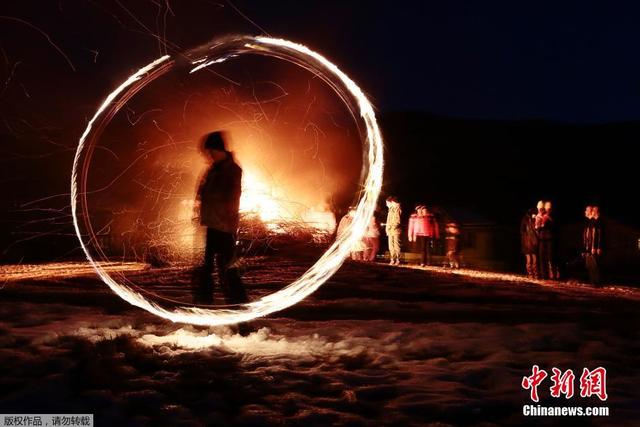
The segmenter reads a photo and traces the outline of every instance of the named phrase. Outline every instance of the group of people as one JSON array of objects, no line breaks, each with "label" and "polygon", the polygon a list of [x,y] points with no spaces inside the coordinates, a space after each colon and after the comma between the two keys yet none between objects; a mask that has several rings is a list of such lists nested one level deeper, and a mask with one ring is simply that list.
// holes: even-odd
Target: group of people
[{"label": "group of people", "polygon": [[[415,212],[410,216],[407,233],[408,241],[414,242],[418,245],[421,255],[420,266],[431,265],[432,261],[432,255],[436,249],[437,242],[440,237],[440,228],[436,218],[425,205],[420,204],[415,207]],[[401,218],[402,210],[398,199],[392,196],[386,199],[387,217],[384,226],[388,241],[390,265],[399,265],[401,256],[401,239],[402,233]],[[380,246],[379,241],[380,234],[379,225],[375,217],[373,217],[362,240],[353,245],[351,249],[351,260],[370,262],[374,261]],[[450,222],[445,226],[446,237],[447,265],[452,268],[459,268],[460,236],[459,226],[454,222]],[[336,235],[341,236],[353,220],[355,209],[351,208],[340,221]]]},{"label": "group of people", "polygon": [[[532,278],[559,280],[560,274],[557,246],[558,235],[555,221],[552,214],[552,203],[548,201],[538,201],[536,208],[529,209],[522,219],[520,227],[521,243],[522,252],[525,257],[527,275]],[[600,258],[602,254],[603,237],[603,228],[598,206],[587,206],[585,210],[585,221],[583,229],[581,254],[591,283],[596,284],[600,282]]]},{"label": "group of people", "polygon": [[[408,238],[409,242],[415,242],[418,244],[421,256],[420,266],[432,265],[432,255],[436,249],[437,242],[440,238],[440,228],[436,216],[424,205],[420,204],[415,207],[415,212],[410,216],[408,226]],[[460,268],[460,263],[459,257],[460,253],[460,229],[457,223],[453,222],[447,222],[445,229],[446,266],[453,268]]]},{"label": "group of people", "polygon": [[[540,200],[535,208],[529,209],[522,219],[520,227],[522,254],[524,254],[527,275],[532,278],[554,280],[560,279],[560,267],[558,259],[558,239],[557,224],[553,215],[553,206],[550,201]],[[409,218],[407,233],[408,241],[417,245],[420,255],[420,266],[431,265],[433,256],[440,240],[441,228],[435,215],[424,204],[418,204]],[[603,242],[603,227],[598,206],[588,206],[585,211],[585,222],[583,232],[581,258],[591,283],[597,284],[600,280],[600,270]],[[401,218],[402,210],[399,201],[394,197],[386,198],[387,216],[384,226],[388,240],[389,256],[389,264],[400,265],[402,232]],[[362,240],[352,246],[351,255],[352,260],[370,262],[374,261],[380,246],[380,226],[373,216]],[[445,267],[460,268],[460,242],[461,232],[457,222],[447,222],[444,228],[444,243],[446,254]],[[341,235],[353,219],[355,209],[351,209],[340,221],[337,233]]]},{"label": "group of people", "polygon": [[[207,229],[203,262],[196,276],[194,299],[199,303],[208,304],[212,303],[214,262],[217,268],[220,284],[225,293],[227,303],[238,304],[249,301],[235,264],[236,233],[238,228],[242,170],[234,160],[232,153],[227,150],[222,132],[212,132],[204,138],[202,148],[211,163],[199,186],[195,205],[198,222]],[[554,220],[551,201],[540,201],[535,208],[529,210],[522,219],[520,228],[522,252],[525,256],[527,273],[531,278],[556,279],[560,277],[557,256],[557,228]],[[440,228],[437,218],[425,205],[419,204],[409,218],[407,234],[409,242],[416,243],[420,251],[420,266],[430,265],[440,237]],[[600,266],[603,249],[603,228],[599,206],[586,206],[582,239],[582,256],[590,281],[597,284],[600,280]],[[391,265],[400,265],[402,228],[401,221],[402,207],[395,197],[388,197],[385,202],[388,209],[385,225]],[[380,248],[380,226],[374,215],[368,225],[364,237],[351,248],[351,259],[358,261],[373,262]],[[460,267],[460,227],[454,222],[448,222],[444,228],[445,233],[446,265],[452,268]],[[341,219],[337,231],[339,237],[351,225],[355,214],[354,207]]]}]

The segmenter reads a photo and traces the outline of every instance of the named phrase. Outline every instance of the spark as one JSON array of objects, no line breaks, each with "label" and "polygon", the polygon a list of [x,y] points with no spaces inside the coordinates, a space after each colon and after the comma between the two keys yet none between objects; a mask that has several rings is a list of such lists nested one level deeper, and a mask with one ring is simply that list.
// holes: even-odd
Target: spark
[{"label": "spark", "polygon": [[202,62],[196,68],[208,63],[214,64],[230,57],[229,53],[214,55],[216,51],[230,52],[235,56],[249,52],[286,60],[308,70],[328,84],[345,103],[362,132],[365,157],[362,188],[353,221],[347,229],[327,250],[312,267],[296,280],[281,290],[251,302],[230,308],[211,309],[189,306],[166,308],[156,302],[147,300],[143,295],[130,286],[117,282],[93,257],[81,230],[78,209],[82,209],[85,225],[91,232],[91,225],[87,216],[85,193],[87,168],[90,155],[89,146],[95,141],[89,138],[96,128],[106,125],[105,121],[121,107],[129,94],[136,92],[160,75],[176,64],[167,56],[163,56],[139,70],[109,94],[89,122],[79,141],[73,164],[71,184],[71,206],[75,230],[87,258],[103,281],[122,299],[155,315],[175,322],[214,326],[249,321],[289,307],[301,301],[314,292],[339,269],[355,243],[361,240],[373,214],[382,183],[383,167],[383,139],[377,123],[373,107],[363,92],[356,83],[325,57],[303,45],[286,40],[263,37],[240,36],[210,43],[209,54],[215,56]]},{"label": "spark", "polygon": [[75,73],[76,69],[73,64],[69,58],[62,50],[58,45],[53,42],[49,35],[38,27],[26,21],[16,17],[0,15],[0,19],[10,20],[24,24],[40,33],[56,51],[60,53],[60,54],[66,61],[70,67]]}]

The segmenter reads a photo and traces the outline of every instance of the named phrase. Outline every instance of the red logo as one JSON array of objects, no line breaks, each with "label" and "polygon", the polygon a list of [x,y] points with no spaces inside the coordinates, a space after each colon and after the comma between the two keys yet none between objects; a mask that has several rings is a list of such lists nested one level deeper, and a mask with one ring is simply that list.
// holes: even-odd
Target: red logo
[{"label": "red logo", "polygon": [[532,401],[537,402],[539,401],[538,392],[537,388],[548,375],[546,371],[539,369],[538,365],[534,365],[532,369],[532,375],[529,377],[523,377],[522,384],[523,389],[530,389],[530,396]]},{"label": "red logo", "polygon": [[552,370],[553,374],[551,377],[553,384],[550,389],[551,397],[558,398],[562,395],[564,395],[566,399],[570,399],[574,394],[574,384],[575,376],[572,370],[569,369],[563,373],[559,368],[553,367]]},{"label": "red logo", "polygon": [[590,397],[594,395],[598,397],[601,401],[605,401],[608,398],[606,390],[606,369],[602,367],[599,367],[591,371],[586,368],[583,369],[583,372],[580,378],[581,397]]},{"label": "red logo", "polygon": [[[585,398],[596,396],[602,401],[608,400],[608,396],[606,390],[606,369],[602,367],[591,370],[584,368],[580,379],[580,397]],[[553,398],[560,398],[563,394],[566,399],[571,399],[574,395],[574,388],[575,376],[573,370],[569,369],[564,372],[558,368],[553,367],[552,370],[550,393]],[[549,375],[545,370],[540,369],[538,365],[533,365],[531,375],[523,377],[521,386],[526,390],[530,390],[530,397],[532,401],[539,402],[538,388]]]}]

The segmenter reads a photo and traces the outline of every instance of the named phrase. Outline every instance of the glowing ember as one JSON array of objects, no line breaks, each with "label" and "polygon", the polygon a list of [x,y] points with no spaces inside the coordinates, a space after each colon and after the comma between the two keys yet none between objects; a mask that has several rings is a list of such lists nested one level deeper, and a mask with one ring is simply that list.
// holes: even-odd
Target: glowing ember
[{"label": "glowing ember", "polygon": [[[107,126],[111,118],[126,102],[132,95],[176,65],[167,55],[144,67],[130,77],[108,96],[90,121],[79,142],[73,164],[71,186],[71,206],[76,232],[86,256],[102,279],[115,293],[128,302],[158,316],[177,322],[215,326],[246,321],[284,309],[302,300],[315,291],[337,271],[355,243],[361,240],[373,213],[382,183],[383,161],[383,143],[372,106],[360,88],[335,65],[319,54],[302,45],[285,40],[262,37],[239,36],[213,42],[201,51],[205,58],[198,58],[191,64],[216,63],[247,52],[283,59],[308,70],[326,82],[346,104],[361,130],[365,154],[364,171],[360,197],[352,223],[317,262],[297,280],[279,291],[255,301],[240,306],[236,309],[206,309],[188,306],[165,308],[149,300],[129,286],[117,282],[93,257],[89,248],[89,241],[100,258],[106,258],[96,241],[88,214],[86,194],[86,180],[94,145],[100,131]],[[271,215],[276,207],[261,195],[254,194],[263,205],[260,210],[266,215]],[[84,240],[80,219],[91,239]]]}]

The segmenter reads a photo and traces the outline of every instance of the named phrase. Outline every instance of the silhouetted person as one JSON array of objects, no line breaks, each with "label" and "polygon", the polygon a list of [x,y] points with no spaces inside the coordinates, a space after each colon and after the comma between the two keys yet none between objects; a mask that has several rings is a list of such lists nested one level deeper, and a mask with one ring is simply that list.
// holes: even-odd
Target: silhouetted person
[{"label": "silhouetted person", "polygon": [[600,259],[602,254],[603,244],[603,226],[600,217],[599,207],[593,206],[586,209],[585,214],[586,218],[585,227],[583,234],[584,250],[585,262],[590,282],[595,285],[600,284]]},{"label": "silhouetted person", "polygon": [[539,238],[538,246],[539,276],[543,279],[559,279],[558,271],[555,264],[554,252],[555,240],[555,225],[551,213],[552,206],[550,202],[539,201],[537,207],[538,213],[535,220],[535,227]]},{"label": "silhouetted person", "polygon": [[418,205],[414,214],[409,218],[408,233],[408,238],[409,242],[418,242],[421,253],[421,262],[420,266],[431,265],[431,255],[435,245],[435,240],[439,238],[439,229],[438,224],[435,218],[424,205]]},{"label": "silhouetted person", "polygon": [[388,242],[390,257],[390,265],[400,265],[401,245],[401,205],[395,197],[387,197],[386,204],[388,211],[385,227],[385,230],[388,237]]},{"label": "silhouetted person", "polygon": [[524,215],[521,221],[520,231],[521,237],[521,248],[522,252],[525,257],[527,275],[531,278],[538,278],[538,236],[535,225],[537,210],[532,208]]},{"label": "silhouetted person", "polygon": [[235,304],[247,302],[246,293],[236,267],[233,265],[235,261],[236,237],[239,224],[239,206],[240,202],[242,170],[233,159],[232,153],[226,150],[223,132],[212,132],[204,138],[202,149],[210,161],[211,165],[202,179],[198,188],[196,202],[199,209],[199,218],[200,224],[206,227],[206,242],[203,262],[199,274],[198,287],[195,297],[196,302],[203,303],[213,303],[213,279],[214,261],[217,268],[218,279],[228,304]]},{"label": "silhouetted person", "polygon": [[364,252],[364,261],[371,262],[375,261],[376,256],[379,250],[380,243],[379,238],[380,234],[379,225],[377,220],[374,215],[371,219],[366,231],[365,230],[364,243],[366,248]]},{"label": "silhouetted person", "polygon": [[459,269],[460,265],[460,238],[461,234],[459,226],[456,222],[449,222],[446,226],[445,230],[446,234],[445,240],[446,244],[447,265],[451,268]]}]

